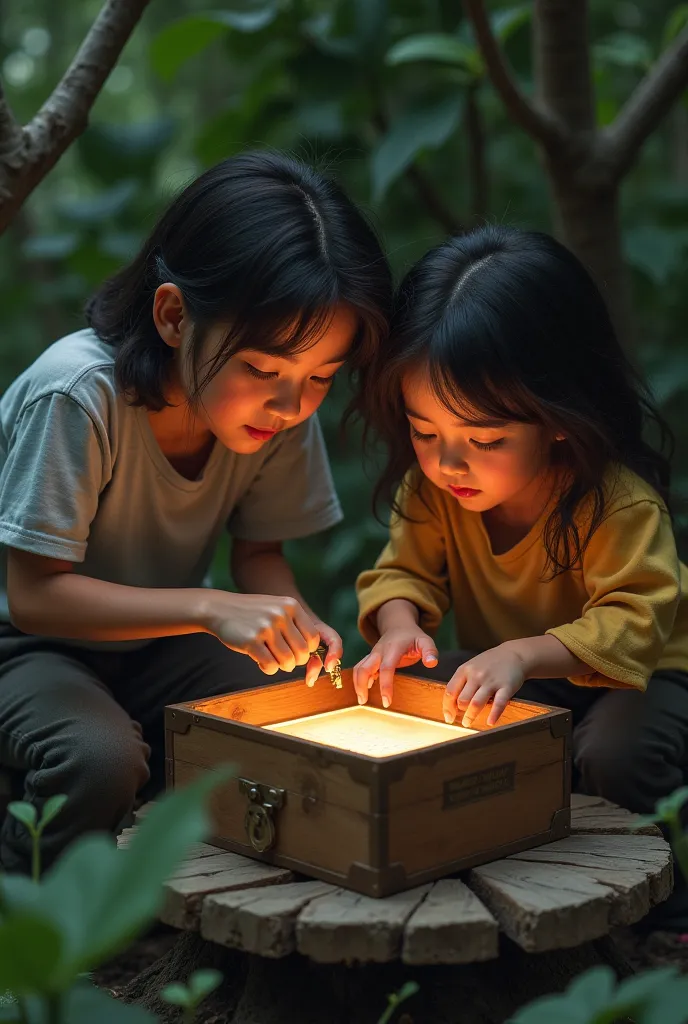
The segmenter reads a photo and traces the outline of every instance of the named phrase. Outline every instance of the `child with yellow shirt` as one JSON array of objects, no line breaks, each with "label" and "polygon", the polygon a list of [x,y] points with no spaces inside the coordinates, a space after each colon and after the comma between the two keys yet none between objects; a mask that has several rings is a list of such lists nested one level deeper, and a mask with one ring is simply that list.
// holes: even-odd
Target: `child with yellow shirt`
[{"label": "child with yellow shirt", "polygon": [[[688,782],[688,569],[679,561],[667,502],[670,471],[663,449],[670,437],[645,388],[623,354],[600,293],[576,257],[547,235],[489,226],[435,247],[407,275],[399,289],[391,332],[362,384],[361,405],[371,429],[387,443],[388,461],[376,494],[392,500],[391,538],[373,568],[359,576],[360,629],[373,648],[353,671],[360,704],[378,679],[384,706],[392,705],[394,671],[415,664],[414,672],[449,680],[444,695],[445,718],[468,726],[490,701],[489,723],[494,725],[513,696],[570,708],[573,712],[575,785],[639,812],[652,812],[658,799]],[[432,636],[451,607],[462,653],[440,655]],[[672,925],[688,929],[688,899],[683,891],[674,902]],[[656,449],[645,436],[649,425],[659,437]]]}]

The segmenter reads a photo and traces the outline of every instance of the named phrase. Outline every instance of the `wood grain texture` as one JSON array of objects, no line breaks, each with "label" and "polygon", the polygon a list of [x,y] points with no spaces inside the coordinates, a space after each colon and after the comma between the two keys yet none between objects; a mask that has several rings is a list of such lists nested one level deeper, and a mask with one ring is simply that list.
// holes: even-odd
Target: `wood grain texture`
[{"label": "wood grain texture", "polygon": [[571,797],[571,833],[620,834],[638,834],[661,837],[662,833],[657,825],[650,823],[638,824],[640,816],[599,797],[573,793]]},{"label": "wood grain texture", "polygon": [[295,925],[298,914],[315,899],[334,893],[334,887],[318,880],[270,886],[258,889],[219,893],[205,897],[202,910],[200,930],[203,937],[223,945],[272,958],[286,956],[296,949]]},{"label": "wood grain texture", "polygon": [[431,886],[422,886],[417,888],[382,899],[375,899],[340,889],[309,904],[299,915],[296,925],[296,947],[299,952],[318,962],[386,962],[398,959],[402,948],[404,925],[413,912],[421,904]]},{"label": "wood grain texture", "polygon": [[459,879],[443,879],[434,884],[423,901],[406,921],[402,949],[402,960],[409,964],[459,964],[492,959],[498,955],[499,926],[496,920],[476,895]]}]

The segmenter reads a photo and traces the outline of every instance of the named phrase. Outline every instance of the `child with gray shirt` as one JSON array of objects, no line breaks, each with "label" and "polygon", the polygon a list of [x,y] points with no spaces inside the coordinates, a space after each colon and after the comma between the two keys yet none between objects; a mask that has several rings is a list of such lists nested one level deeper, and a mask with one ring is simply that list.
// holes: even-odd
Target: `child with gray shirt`
[{"label": "child with gray shirt", "polygon": [[[138,794],[151,795],[163,786],[163,708],[167,704],[252,686],[301,665],[311,686],[320,672],[319,643],[327,645],[326,670],[342,656],[341,639],[305,604],[282,552],[281,542],[326,529],[342,518],[315,412],[341,366],[363,371],[388,321],[391,287],[389,268],[372,230],[338,186],[291,159],[272,153],[248,153],[226,160],[197,179],[170,205],[135,260],[103,285],[87,306],[88,327],[53,344],[15,381],[0,401],[0,548],[10,621],[0,624],[0,766],[11,770],[18,794],[38,806],[55,793],[67,793],[68,803],[43,838],[43,862],[47,867],[72,839],[87,830],[115,830]],[[25,831],[8,815],[0,831],[0,865],[13,872],[28,869],[30,851]],[[241,594],[203,586],[217,542],[225,528],[232,536],[232,574]]]}]

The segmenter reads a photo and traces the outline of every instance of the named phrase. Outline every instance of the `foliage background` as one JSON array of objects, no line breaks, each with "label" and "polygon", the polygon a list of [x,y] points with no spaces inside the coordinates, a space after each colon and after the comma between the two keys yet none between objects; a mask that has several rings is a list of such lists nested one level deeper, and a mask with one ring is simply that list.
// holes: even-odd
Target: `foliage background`
[{"label": "foliage background", "polygon": [[[337,176],[380,231],[397,276],[446,233],[449,222],[470,226],[488,220],[544,229],[550,228],[546,183],[532,144],[509,120],[486,81],[458,0],[223,0],[210,9],[206,0],[167,0],[150,6],[94,107],[89,128],[31,197],[0,241],[0,301],[4,320],[0,340],[0,385],[3,389],[49,343],[80,326],[83,300],[102,278],[131,256],[170,196],[206,166],[245,147],[268,145],[288,150]],[[635,353],[678,437],[674,485],[678,496],[688,492],[688,419],[680,414],[688,387],[688,348],[684,339],[688,302],[688,100],[685,96],[649,141],[623,189],[624,252],[630,269],[638,343]],[[354,577],[378,555],[385,533],[369,512],[371,486],[355,433],[342,443],[337,426],[348,392],[340,380],[321,412],[346,520],[329,534],[287,546],[306,598],[344,634],[348,664],[365,649],[355,629]],[[21,4],[0,0],[0,63],[8,97],[20,120],[28,121],[60,77],[100,7],[98,0],[22,0]],[[688,19],[688,6],[658,0],[598,0],[590,5],[598,121],[607,124],[679,24]],[[529,6],[491,5],[494,21],[521,82],[531,88]],[[436,31],[455,34],[458,55],[452,64],[410,59],[407,37]],[[225,547],[216,561],[216,583],[230,586]],[[688,520],[678,512],[677,525],[682,555],[688,555]]]}]

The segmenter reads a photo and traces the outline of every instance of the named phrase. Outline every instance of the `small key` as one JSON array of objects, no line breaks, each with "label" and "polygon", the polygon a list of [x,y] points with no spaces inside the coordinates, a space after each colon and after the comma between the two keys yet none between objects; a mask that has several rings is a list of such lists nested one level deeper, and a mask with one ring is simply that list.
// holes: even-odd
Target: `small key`
[{"label": "small key", "polygon": [[[341,671],[341,661],[338,660],[333,667],[331,671],[328,672],[331,682],[335,688],[342,689],[343,685]],[[319,655],[324,664],[325,657],[328,653],[328,649],[326,645],[321,643],[317,648],[315,653]]]}]

